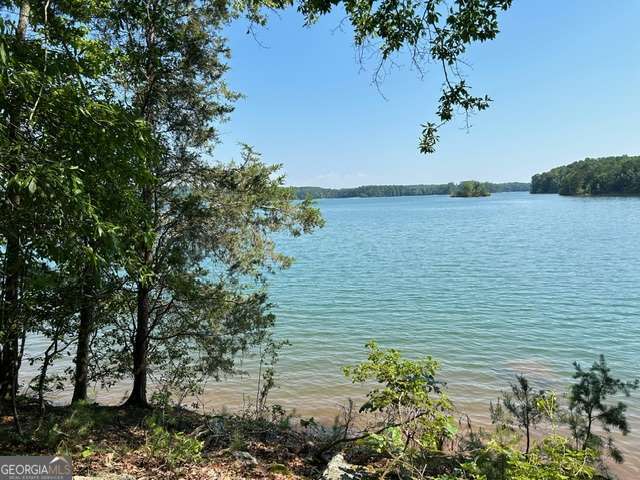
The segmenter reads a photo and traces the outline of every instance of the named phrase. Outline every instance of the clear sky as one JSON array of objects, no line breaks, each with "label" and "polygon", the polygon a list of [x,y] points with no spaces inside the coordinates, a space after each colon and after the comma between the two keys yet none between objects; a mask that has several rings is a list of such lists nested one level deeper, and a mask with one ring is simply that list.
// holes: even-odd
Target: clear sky
[{"label": "clear sky", "polygon": [[289,184],[340,187],[373,184],[441,183],[472,178],[491,181],[528,181],[534,173],[587,157],[640,153],[640,0],[514,0],[513,8],[501,16],[501,32],[495,41],[471,47],[465,58],[472,66],[466,73],[475,93],[487,93],[494,101],[490,109],[473,117],[471,130],[466,131],[462,119],[443,128],[438,153],[426,157],[417,150],[420,124],[433,119],[441,81],[439,69],[432,65],[422,81],[408,63],[390,72],[382,85],[383,97],[372,84],[372,63],[363,71],[357,61],[349,25],[339,28],[343,14],[338,11],[322,19],[320,23],[305,29],[302,18],[294,9],[272,17],[266,29],[257,29],[257,40],[246,34],[247,24],[239,21],[227,31],[232,54],[229,84],[246,95],[237,105],[231,121],[221,127],[223,144],[216,155],[219,159],[238,158],[238,142],[247,142],[261,152],[266,163],[283,163]]}]

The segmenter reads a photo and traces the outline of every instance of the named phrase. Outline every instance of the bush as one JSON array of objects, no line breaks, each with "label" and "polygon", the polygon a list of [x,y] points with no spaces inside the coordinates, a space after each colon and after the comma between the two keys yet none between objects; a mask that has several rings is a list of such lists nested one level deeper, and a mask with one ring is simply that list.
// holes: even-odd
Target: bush
[{"label": "bush", "polygon": [[459,478],[466,478],[478,480],[589,480],[594,478],[596,474],[595,466],[598,459],[598,453],[590,449],[580,450],[572,448],[568,439],[555,434],[546,437],[534,446],[528,454],[524,454],[518,449],[500,444],[493,439],[473,461],[467,463],[462,466],[466,476]]},{"label": "bush", "polygon": [[400,443],[405,451],[411,447],[417,447],[430,450],[441,450],[446,440],[453,437],[457,431],[457,425],[451,414],[453,407],[444,390],[444,385],[436,379],[439,363],[430,357],[416,360],[403,359],[399,351],[393,349],[381,350],[374,340],[366,345],[369,351],[367,361],[355,366],[345,368],[344,373],[356,383],[365,383],[374,379],[379,385],[367,394],[367,401],[360,407],[360,412],[381,413],[386,421],[380,430],[369,434],[370,441],[381,445],[386,442],[391,446],[390,450],[397,450]]},{"label": "bush", "polygon": [[157,422],[155,418],[151,417],[146,420],[147,431],[144,449],[149,455],[155,459],[163,462],[171,468],[175,468],[183,465],[200,461],[204,443],[182,432],[170,432],[162,425]]}]

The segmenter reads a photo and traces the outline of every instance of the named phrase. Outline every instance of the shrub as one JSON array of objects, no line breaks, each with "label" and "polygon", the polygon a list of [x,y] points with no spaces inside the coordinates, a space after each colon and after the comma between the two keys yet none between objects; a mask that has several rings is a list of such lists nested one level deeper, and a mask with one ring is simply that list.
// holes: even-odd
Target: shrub
[{"label": "shrub", "polygon": [[534,446],[528,454],[524,454],[518,449],[509,446],[505,446],[494,440],[487,445],[473,461],[467,463],[462,466],[466,476],[462,477],[477,480],[587,480],[595,478],[598,453],[591,449],[579,450],[572,447],[568,439],[562,436],[554,434],[546,437]]},{"label": "shrub", "polygon": [[145,421],[147,430],[144,449],[149,455],[157,460],[161,461],[171,468],[175,468],[186,464],[198,462],[201,458],[201,454],[204,446],[203,442],[182,432],[171,432],[162,425],[157,422],[155,418],[151,417]]},{"label": "shrub", "polygon": [[378,385],[367,394],[367,401],[360,407],[360,412],[368,412],[380,414],[384,420],[381,426],[373,431],[363,434],[360,443],[370,446],[374,451],[391,456],[409,456],[417,450],[441,450],[446,440],[452,438],[457,433],[457,425],[451,414],[453,407],[444,391],[444,385],[436,379],[439,363],[430,357],[414,360],[402,358],[400,352],[393,349],[381,350],[374,341],[367,344],[368,356],[366,361],[358,365],[344,368],[344,373],[355,383],[365,383],[374,380]]}]

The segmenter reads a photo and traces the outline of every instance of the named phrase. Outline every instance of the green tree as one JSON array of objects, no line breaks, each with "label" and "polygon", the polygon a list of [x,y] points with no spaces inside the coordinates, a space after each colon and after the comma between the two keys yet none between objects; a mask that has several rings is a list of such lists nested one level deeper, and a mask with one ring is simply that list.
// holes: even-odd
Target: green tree
[{"label": "green tree", "polygon": [[[134,379],[128,405],[147,405],[147,379],[151,368],[195,389],[202,376],[233,372],[233,355],[261,337],[273,322],[266,296],[259,284],[265,269],[288,265],[291,260],[277,253],[271,235],[283,229],[296,235],[320,224],[319,214],[309,202],[295,203],[292,190],[285,187],[277,166],[265,166],[251,149],[244,148],[240,164],[212,162],[217,135],[217,125],[228,117],[237,96],[223,81],[229,52],[219,31],[231,15],[224,4],[214,5],[202,2],[157,0],[113,2],[98,25],[102,40],[120,54],[116,59],[117,69],[108,80],[124,93],[121,98],[152,130],[161,150],[152,169],[153,183],[139,186],[139,196],[146,209],[139,222],[129,225],[131,260],[122,279],[123,289],[112,304],[116,309],[118,332],[105,340],[115,339],[131,353],[130,367]],[[120,375],[127,361],[113,359]],[[257,281],[252,290],[244,287],[241,279]],[[194,353],[199,351],[201,362],[193,362]]]},{"label": "green tree", "polygon": [[531,193],[557,193],[564,195],[640,195],[640,157],[623,155],[618,157],[588,158],[532,176]]},{"label": "green tree", "polygon": [[481,197],[490,196],[490,193],[486,185],[486,184],[473,180],[463,181],[453,189],[449,194],[453,197]]},{"label": "green tree", "polygon": [[[4,206],[0,220],[0,238],[2,242],[3,273],[0,367],[0,390],[3,399],[15,395],[24,344],[28,332],[42,327],[35,320],[34,310],[42,310],[41,305],[30,304],[28,300],[35,297],[28,289],[38,284],[32,277],[72,257],[78,258],[83,254],[70,247],[78,233],[73,227],[80,221],[95,235],[108,230],[98,217],[90,196],[83,187],[82,177],[90,166],[83,163],[90,155],[86,150],[98,151],[98,146],[112,145],[117,142],[105,132],[122,119],[121,111],[114,106],[97,102],[91,85],[85,81],[89,76],[98,74],[105,62],[99,43],[89,38],[83,25],[91,15],[91,5],[24,1],[20,2],[1,2],[5,9],[0,22],[0,87],[3,93],[0,101],[1,187]],[[141,133],[127,117],[125,137],[119,139],[123,149],[133,137],[135,144]],[[95,138],[95,143],[88,143],[85,138]]]},{"label": "green tree", "polygon": [[[60,343],[68,345],[68,336],[83,343],[70,328],[78,311],[86,313],[91,302],[87,287],[88,273],[107,260],[116,248],[117,225],[104,214],[108,211],[122,212],[122,204],[131,199],[123,192],[133,179],[145,177],[146,169],[143,157],[153,150],[147,129],[118,104],[111,101],[113,97],[97,81],[111,65],[108,50],[89,33],[89,23],[97,12],[94,2],[2,2],[6,9],[0,23],[0,85],[2,89],[0,134],[2,171],[0,188],[6,205],[0,217],[0,238],[3,244],[3,269],[1,374],[0,389],[4,397],[15,392],[24,345],[30,332],[50,335],[55,348],[47,349],[39,385],[44,386],[47,368],[60,351]],[[82,362],[78,363],[80,370],[75,377],[82,377]],[[75,304],[69,300],[79,297],[85,299]],[[19,20],[16,25],[11,18],[15,15]],[[66,293],[64,300],[56,291]],[[80,359],[84,357],[79,343]]]},{"label": "green tree", "polygon": [[511,392],[506,392],[502,394],[502,402],[506,411],[510,416],[508,419],[509,423],[514,423],[524,432],[526,441],[525,454],[529,453],[531,442],[531,431],[543,419],[543,411],[539,408],[540,402],[545,396],[545,391],[540,391],[536,392],[531,387],[527,378],[522,375],[516,375],[517,383],[511,383]]},{"label": "green tree", "polygon": [[11,396],[17,429],[21,430],[15,410],[15,398],[18,385],[18,373],[21,360],[20,356],[19,339],[25,334],[19,315],[19,288],[20,278],[24,268],[21,252],[22,239],[20,229],[16,221],[20,210],[21,196],[21,183],[15,180],[20,170],[18,145],[23,143],[20,127],[24,116],[25,93],[17,89],[10,90],[6,88],[12,83],[18,85],[27,79],[23,78],[16,80],[12,75],[12,68],[20,64],[22,57],[27,55],[26,38],[29,20],[30,4],[25,0],[20,3],[16,28],[8,28],[4,20],[0,25],[2,36],[0,47],[0,59],[2,63],[2,83],[6,93],[3,104],[2,141],[3,151],[10,152],[3,162],[4,204],[8,213],[2,233],[4,246],[3,285],[0,314],[0,345],[0,400],[4,401]]},{"label": "green tree", "polygon": [[176,2],[161,0],[131,1],[112,1],[96,24],[102,39],[114,50],[121,53],[116,59],[116,68],[109,79],[122,93],[120,100],[151,128],[161,147],[157,163],[152,170],[154,182],[138,186],[140,199],[146,207],[137,224],[130,226],[131,250],[135,254],[127,269],[135,285],[135,317],[132,350],[133,387],[128,403],[146,405],[147,365],[152,309],[152,297],[160,275],[166,271],[169,255],[163,250],[163,239],[181,226],[169,222],[181,221],[180,207],[190,207],[183,198],[192,189],[191,180],[207,167],[201,159],[202,154],[209,152],[216,138],[214,122],[223,120],[231,110],[230,102],[237,96],[225,87],[222,77],[227,69],[222,60],[228,52],[216,30],[225,15],[214,6],[197,2]]},{"label": "green tree", "polygon": [[[623,393],[627,398],[639,385],[638,380],[630,381],[623,381],[612,376],[610,369],[607,365],[603,354],[599,358],[588,370],[583,369],[579,363],[574,364],[576,370],[573,377],[576,381],[571,387],[569,393],[569,415],[568,420],[578,447],[584,449],[591,448],[599,450],[606,446],[615,462],[623,462],[623,457],[620,451],[616,447],[609,433],[615,428],[626,436],[630,430],[626,416],[627,405],[620,401],[610,405],[606,402],[608,397]],[[597,422],[608,436],[604,438],[593,431]]]}]

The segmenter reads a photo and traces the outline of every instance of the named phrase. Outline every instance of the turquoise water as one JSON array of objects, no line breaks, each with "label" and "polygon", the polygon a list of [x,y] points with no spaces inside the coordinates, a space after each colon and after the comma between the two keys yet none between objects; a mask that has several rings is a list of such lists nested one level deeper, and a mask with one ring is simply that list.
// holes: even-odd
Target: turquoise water
[{"label": "turquoise water", "polygon": [[[361,392],[350,387],[341,376],[341,367],[363,358],[363,346],[370,338],[411,355],[432,355],[443,362],[442,372],[457,406],[482,418],[489,404],[517,373],[523,372],[540,387],[564,390],[571,378],[573,360],[590,364],[602,352],[615,372],[622,377],[640,376],[640,198],[574,198],[523,193],[505,193],[477,199],[455,199],[443,196],[319,200],[327,227],[307,237],[282,241],[282,249],[298,259],[292,268],[273,277],[271,291],[278,315],[277,334],[293,343],[283,352],[280,365],[280,385],[273,398],[307,413],[321,414]],[[630,403],[629,417],[640,435],[640,393]],[[624,440],[628,448],[639,449],[640,441],[633,435]],[[230,383],[228,394],[237,386]]]},{"label": "turquoise water", "polygon": [[[539,387],[564,391],[571,378],[573,360],[589,364],[603,352],[615,373],[624,378],[640,377],[640,198],[577,198],[521,193],[504,193],[485,198],[456,199],[443,196],[319,200],[327,227],[311,235],[279,242],[282,251],[297,258],[295,265],[271,278],[271,295],[278,318],[277,335],[292,342],[281,354],[277,387],[270,398],[303,414],[329,419],[352,397],[359,403],[364,392],[345,381],[340,368],[365,358],[364,344],[373,338],[386,347],[394,347],[411,356],[430,355],[442,361],[442,376],[457,407],[478,422],[487,422],[488,401],[495,399],[517,373],[524,373]],[[255,376],[210,384],[201,399],[208,408],[237,407],[255,398]],[[630,401],[629,415],[634,433],[621,441],[628,455],[622,478],[640,478],[640,391]],[[107,392],[97,392],[98,401],[119,401],[126,392],[126,384]],[[248,358],[244,365],[252,372],[256,362]]]},{"label": "turquoise water", "polygon": [[313,235],[281,243],[283,250],[297,258],[295,266],[273,278],[271,290],[279,318],[278,333],[293,342],[282,357],[281,370],[302,392],[320,382],[338,378],[341,366],[362,357],[364,342],[373,338],[410,354],[430,354],[443,361],[445,376],[489,400],[514,372],[531,370],[553,383],[570,375],[573,361],[591,362],[601,351],[621,376],[637,376],[640,353],[640,198],[572,198],[522,193],[506,193],[478,199],[454,199],[443,196],[325,200],[318,202],[328,226]]}]

